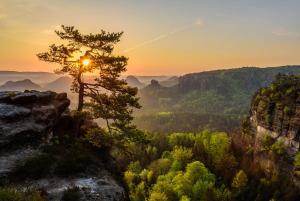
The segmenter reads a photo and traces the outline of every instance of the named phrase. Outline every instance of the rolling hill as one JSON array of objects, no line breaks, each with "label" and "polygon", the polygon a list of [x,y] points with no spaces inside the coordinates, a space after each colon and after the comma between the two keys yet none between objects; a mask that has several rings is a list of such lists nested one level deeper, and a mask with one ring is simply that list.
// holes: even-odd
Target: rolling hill
[{"label": "rolling hill", "polygon": [[72,79],[70,77],[64,76],[65,77],[61,77],[49,83],[48,83],[45,85],[44,86],[45,89],[54,91],[59,92],[69,92],[70,90],[71,85],[72,83]]},{"label": "rolling hill", "polygon": [[42,90],[42,87],[28,79],[24,79],[26,80],[14,81],[8,81],[0,87],[0,91],[16,91],[33,90]]},{"label": "rolling hill", "polygon": [[[258,89],[266,86],[272,82],[278,74],[300,74],[300,66],[283,66],[281,67],[274,67],[264,68],[248,67],[233,69],[211,71],[189,74],[179,77],[178,82],[175,86],[169,87],[165,87],[157,82],[153,82],[149,85],[139,91],[140,98],[143,109],[135,114],[139,117],[143,116],[148,116],[147,125],[142,121],[138,121],[140,127],[147,129],[156,127],[159,131],[168,124],[168,127],[179,127],[178,123],[172,120],[177,119],[176,115],[189,114],[184,116],[187,118],[194,118],[195,115],[207,115],[207,117],[217,115],[219,120],[222,115],[224,119],[232,119],[239,120],[243,118],[249,113],[251,98]],[[199,122],[201,129],[206,127],[216,129],[225,129],[216,124],[213,120],[207,123]],[[173,113],[169,117],[157,115],[163,112]],[[150,116],[157,120],[152,124],[148,122],[151,120]],[[161,123],[162,117],[165,124]]]}]

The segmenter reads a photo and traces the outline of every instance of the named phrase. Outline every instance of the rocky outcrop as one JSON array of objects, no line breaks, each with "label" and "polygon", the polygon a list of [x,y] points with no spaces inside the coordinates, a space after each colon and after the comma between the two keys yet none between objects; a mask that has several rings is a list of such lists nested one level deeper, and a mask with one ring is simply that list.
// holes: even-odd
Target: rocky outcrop
[{"label": "rocky outcrop", "polygon": [[268,175],[285,175],[286,178],[292,180],[300,189],[300,180],[295,173],[294,160],[295,155],[299,152],[300,144],[300,78],[296,76],[289,76],[279,75],[275,81],[270,86],[260,89],[253,98],[251,106],[250,115],[249,119],[244,123],[243,132],[233,137],[235,145],[242,149],[244,153],[251,151],[252,166],[256,168],[258,167]]},{"label": "rocky outcrop", "polygon": [[65,112],[70,103],[65,93],[59,94],[52,92],[47,92],[27,91],[25,92],[0,92],[0,176],[6,176],[14,167],[17,162],[22,159],[23,160],[37,153],[39,145],[47,141],[51,133],[51,129],[55,124],[63,112]]},{"label": "rocky outcrop", "polygon": [[[82,196],[80,200],[95,201],[99,200],[110,201],[120,201],[125,200],[125,191],[123,188],[105,168],[105,162],[101,161],[96,153],[87,156],[93,165],[86,171],[75,174],[70,174],[66,177],[54,174],[50,171],[47,175],[40,177],[26,177],[21,171],[22,179],[15,179],[16,175],[14,172],[18,166],[24,164],[31,159],[40,156],[45,155],[45,147],[53,146],[53,144],[57,130],[68,133],[68,129],[73,132],[74,123],[73,116],[68,112],[68,108],[70,101],[67,97],[66,93],[57,93],[49,91],[45,92],[31,91],[23,92],[0,92],[0,187],[7,184],[24,188],[34,188],[43,189],[47,200],[56,201],[60,200],[65,190],[75,187],[78,187]],[[59,153],[71,152],[60,145],[59,147],[60,151],[54,156],[49,155],[52,161],[54,168],[64,156],[59,156]],[[69,169],[64,171],[68,173]],[[84,164],[88,166],[91,164]]]},{"label": "rocky outcrop", "polygon": [[53,92],[47,92],[27,91],[23,93],[19,92],[0,92],[0,151],[11,149],[15,149],[15,147],[20,146],[24,147],[24,144],[33,144],[38,143],[47,138],[51,130],[61,115],[69,106],[70,102],[65,93],[57,94]]}]

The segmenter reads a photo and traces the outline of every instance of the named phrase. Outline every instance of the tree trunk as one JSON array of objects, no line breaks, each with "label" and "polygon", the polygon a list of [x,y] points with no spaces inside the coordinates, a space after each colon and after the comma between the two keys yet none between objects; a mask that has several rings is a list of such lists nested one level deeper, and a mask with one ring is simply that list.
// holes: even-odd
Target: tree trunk
[{"label": "tree trunk", "polygon": [[79,83],[79,87],[78,102],[78,106],[77,111],[82,111],[84,102],[84,85],[83,83]]}]

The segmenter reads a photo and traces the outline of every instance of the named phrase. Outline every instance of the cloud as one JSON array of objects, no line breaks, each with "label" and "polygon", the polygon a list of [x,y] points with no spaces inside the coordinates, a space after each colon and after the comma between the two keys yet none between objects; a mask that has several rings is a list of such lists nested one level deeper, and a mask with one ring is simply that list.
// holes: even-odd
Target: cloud
[{"label": "cloud", "polygon": [[272,34],[279,37],[286,36],[299,36],[299,33],[290,31],[284,28],[278,28],[280,29],[276,29],[272,31]]},{"label": "cloud", "polygon": [[42,30],[41,31],[42,34],[49,35],[53,35],[56,33],[53,31],[60,29],[61,26],[59,25],[54,25],[49,28]]},{"label": "cloud", "polygon": [[196,22],[193,23],[182,27],[178,28],[166,33],[159,35],[156,37],[149,40],[143,42],[137,45],[130,48],[124,50],[123,52],[125,53],[133,51],[137,49],[145,46],[151,44],[169,37],[173,35],[187,30],[196,27],[202,27],[204,24],[203,20],[199,19],[197,19]]},{"label": "cloud", "polygon": [[204,21],[201,19],[197,19],[195,23],[197,26],[204,26]]}]

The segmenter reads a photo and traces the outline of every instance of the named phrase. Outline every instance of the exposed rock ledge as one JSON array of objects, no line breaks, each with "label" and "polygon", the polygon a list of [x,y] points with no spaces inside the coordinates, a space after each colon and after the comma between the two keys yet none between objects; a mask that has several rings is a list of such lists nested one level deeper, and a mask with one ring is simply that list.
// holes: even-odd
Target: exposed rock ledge
[{"label": "exposed rock ledge", "polygon": [[[52,129],[59,121],[62,115],[68,115],[68,108],[70,101],[67,97],[66,93],[62,93],[58,94],[50,91],[43,92],[33,91],[27,91],[23,92],[0,92],[0,185],[6,183],[10,174],[17,164],[21,163],[27,159],[40,153],[41,147],[49,143],[49,140],[52,136]],[[61,198],[63,191],[70,187],[78,186],[81,189],[83,196],[82,200],[87,200],[121,201],[125,199],[125,191],[104,167],[99,160],[99,168],[92,174],[87,174],[75,175],[69,178],[62,178],[58,177],[44,178],[20,182],[16,185],[23,187],[28,187],[41,188],[45,190],[47,195],[48,200],[59,201]]]},{"label": "exposed rock ledge", "polygon": [[294,76],[278,75],[275,81],[270,86],[260,89],[253,97],[251,105],[250,116],[248,120],[244,122],[242,132],[233,135],[233,141],[234,145],[241,153],[244,162],[250,171],[261,171],[270,177],[279,175],[291,182],[300,189],[300,178],[297,167],[294,164],[295,155],[300,152],[300,77]]}]

